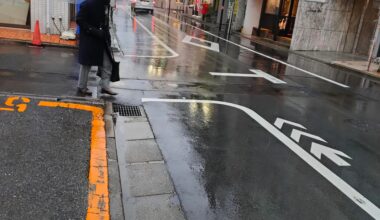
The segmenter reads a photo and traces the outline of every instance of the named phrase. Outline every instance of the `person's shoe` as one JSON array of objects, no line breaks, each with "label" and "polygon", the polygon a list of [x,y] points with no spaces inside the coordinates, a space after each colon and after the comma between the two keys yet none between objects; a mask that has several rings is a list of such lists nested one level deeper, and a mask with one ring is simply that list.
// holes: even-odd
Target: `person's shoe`
[{"label": "person's shoe", "polygon": [[118,94],[119,93],[114,92],[110,89],[102,88],[101,91],[101,93],[111,95],[113,96]]},{"label": "person's shoe", "polygon": [[92,92],[90,91],[86,88],[87,89],[78,88],[77,90],[77,94],[83,96],[92,96]]}]

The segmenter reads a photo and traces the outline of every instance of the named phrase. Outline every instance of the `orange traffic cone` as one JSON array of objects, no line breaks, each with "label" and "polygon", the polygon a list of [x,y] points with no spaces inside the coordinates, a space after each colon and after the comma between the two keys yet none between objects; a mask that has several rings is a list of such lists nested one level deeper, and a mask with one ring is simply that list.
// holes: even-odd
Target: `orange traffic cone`
[{"label": "orange traffic cone", "polygon": [[35,46],[42,46],[41,39],[40,29],[39,24],[39,20],[37,20],[35,26],[33,36],[32,45]]}]

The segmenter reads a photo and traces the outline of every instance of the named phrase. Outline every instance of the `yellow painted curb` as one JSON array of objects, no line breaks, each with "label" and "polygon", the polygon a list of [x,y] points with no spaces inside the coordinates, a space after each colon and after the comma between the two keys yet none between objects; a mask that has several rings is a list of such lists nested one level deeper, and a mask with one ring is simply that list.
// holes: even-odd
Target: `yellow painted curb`
[{"label": "yellow painted curb", "polygon": [[106,140],[104,119],[104,112],[102,108],[86,105],[71,103],[58,102],[40,101],[38,106],[45,107],[56,107],[80,110],[92,112],[91,144],[89,174],[88,178],[89,182],[88,203],[86,219],[89,220],[110,220],[109,207],[108,175],[108,168],[106,152]]}]

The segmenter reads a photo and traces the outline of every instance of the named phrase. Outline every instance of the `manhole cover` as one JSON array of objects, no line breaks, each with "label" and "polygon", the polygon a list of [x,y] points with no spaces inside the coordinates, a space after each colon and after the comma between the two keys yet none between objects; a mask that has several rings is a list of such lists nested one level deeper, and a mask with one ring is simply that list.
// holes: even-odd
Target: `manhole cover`
[{"label": "manhole cover", "polygon": [[113,103],[113,112],[118,113],[119,113],[120,116],[134,117],[138,117],[143,115],[142,114],[141,110],[139,106],[132,106],[124,105]]}]

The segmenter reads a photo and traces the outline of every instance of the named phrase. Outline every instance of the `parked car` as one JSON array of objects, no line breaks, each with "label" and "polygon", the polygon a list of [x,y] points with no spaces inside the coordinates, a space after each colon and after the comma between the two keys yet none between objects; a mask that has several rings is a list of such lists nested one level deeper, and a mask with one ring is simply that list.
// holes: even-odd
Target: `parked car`
[{"label": "parked car", "polygon": [[137,10],[143,10],[148,11],[152,14],[153,14],[155,2],[155,0],[131,0],[131,10],[135,12]]}]

